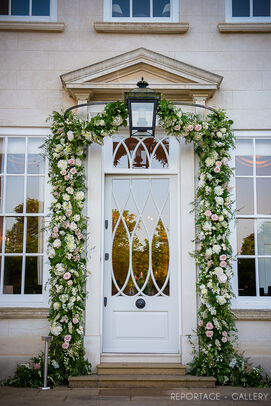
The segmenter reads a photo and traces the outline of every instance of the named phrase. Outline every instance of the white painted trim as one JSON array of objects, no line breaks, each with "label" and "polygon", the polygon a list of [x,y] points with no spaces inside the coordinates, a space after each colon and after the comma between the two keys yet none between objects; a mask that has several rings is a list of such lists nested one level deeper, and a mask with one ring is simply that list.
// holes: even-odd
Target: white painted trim
[{"label": "white painted trim", "polygon": [[[168,17],[122,17],[124,18],[118,17],[112,17],[112,0],[104,0],[104,21],[107,22],[147,22],[179,22],[179,0],[171,0],[170,15],[172,16]],[[132,6],[132,0],[130,0],[130,12],[131,14]],[[151,5],[151,9],[152,11],[152,7]]]},{"label": "white painted trim", "polygon": [[[3,21],[18,21],[45,22],[56,22],[57,20],[57,0],[50,0],[50,16],[20,16],[4,15],[0,15],[0,20]],[[9,0],[9,13],[11,13],[11,0]]]},{"label": "white painted trim", "polygon": [[232,0],[225,0],[225,21],[228,22],[252,22],[250,23],[259,22],[270,22],[271,20],[271,16],[265,17],[253,17],[252,14],[253,0],[250,0],[250,17],[233,17],[232,14]]},{"label": "white painted trim", "polygon": [[181,361],[181,355],[179,354],[142,354],[138,353],[136,354],[106,353],[102,353],[101,356],[101,362],[103,363],[120,362],[130,362],[147,363],[145,362],[152,363],[180,363]]}]

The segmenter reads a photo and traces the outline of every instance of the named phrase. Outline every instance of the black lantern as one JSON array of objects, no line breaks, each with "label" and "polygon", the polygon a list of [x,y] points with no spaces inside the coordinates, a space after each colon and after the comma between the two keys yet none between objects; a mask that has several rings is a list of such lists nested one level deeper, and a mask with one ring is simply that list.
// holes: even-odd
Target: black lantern
[{"label": "black lantern", "polygon": [[128,104],[129,120],[130,132],[130,136],[154,136],[155,132],[156,115],[158,102],[160,99],[161,94],[152,90],[147,88],[148,84],[142,76],[142,80],[137,83],[138,88],[134,89],[131,91],[125,93],[125,100]]}]

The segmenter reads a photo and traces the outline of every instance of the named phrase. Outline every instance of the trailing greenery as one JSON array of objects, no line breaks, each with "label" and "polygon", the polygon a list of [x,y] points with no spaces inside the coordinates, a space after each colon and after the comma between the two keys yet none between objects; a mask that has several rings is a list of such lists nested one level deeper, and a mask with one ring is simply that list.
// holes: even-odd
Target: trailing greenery
[{"label": "trailing greenery", "polygon": [[[160,100],[158,108],[160,123],[169,136],[182,137],[188,142],[192,142],[196,153],[199,158],[199,179],[195,202],[196,222],[196,250],[193,254],[199,269],[197,288],[201,301],[197,331],[198,341],[198,351],[194,350],[194,357],[191,367],[191,374],[214,376],[219,384],[230,384],[264,386],[265,382],[259,369],[249,368],[246,360],[235,351],[236,330],[230,306],[233,294],[230,282],[232,275],[232,250],[229,240],[229,223],[233,215],[229,184],[232,173],[229,163],[230,159],[230,151],[234,146],[234,137],[231,129],[232,121],[227,118],[224,110],[209,114],[205,120],[201,120],[197,115],[183,112],[165,100]],[[51,221],[49,228],[48,254],[50,261],[50,310],[49,314],[50,330],[53,340],[50,346],[50,359],[58,365],[58,372],[57,378],[52,377],[55,383],[67,382],[68,376],[86,374],[90,373],[90,364],[84,359],[85,353],[83,343],[85,298],[86,298],[85,285],[87,274],[85,253],[86,219],[83,213],[86,187],[83,160],[85,156],[84,146],[94,143],[102,144],[104,138],[117,132],[120,126],[127,126],[128,111],[125,102],[117,102],[106,105],[104,111],[84,122],[70,112],[65,117],[55,111],[52,116],[52,133],[45,142],[44,148],[49,160],[49,174],[52,187]],[[22,369],[30,375],[30,382],[36,383],[36,377],[41,372],[23,365]],[[18,382],[23,382],[20,369],[17,369]]]}]

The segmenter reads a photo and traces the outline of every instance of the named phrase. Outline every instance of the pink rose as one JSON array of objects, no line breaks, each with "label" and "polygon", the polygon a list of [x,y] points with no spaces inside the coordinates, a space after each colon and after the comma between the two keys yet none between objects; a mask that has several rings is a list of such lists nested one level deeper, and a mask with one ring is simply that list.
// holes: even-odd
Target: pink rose
[{"label": "pink rose", "polygon": [[53,193],[55,197],[59,197],[59,193],[55,191],[54,193]]},{"label": "pink rose", "polygon": [[214,172],[219,173],[220,172],[220,168],[219,167],[215,167],[214,170]]},{"label": "pink rose", "polygon": [[215,214],[214,213],[211,217],[211,218],[213,221],[217,221],[218,220],[218,216]]},{"label": "pink rose", "polygon": [[227,265],[228,264],[224,261],[221,261],[220,264],[221,267],[225,268]]},{"label": "pink rose", "polygon": [[212,330],[213,328],[213,324],[210,322],[209,321],[206,325],[206,329],[208,330]]},{"label": "pink rose", "polygon": [[68,181],[69,180],[69,176],[67,174],[64,178],[65,181]]},{"label": "pink rose", "polygon": [[227,338],[228,337],[223,336],[221,340],[224,344],[225,343],[228,341]]},{"label": "pink rose", "polygon": [[65,342],[62,344],[62,348],[65,349],[65,350],[69,348],[69,342]]},{"label": "pink rose", "polygon": [[203,127],[199,124],[198,123],[195,127],[196,132],[197,131],[200,131],[202,128]]},{"label": "pink rose", "polygon": [[66,214],[67,217],[70,217],[72,214],[72,210],[70,209],[68,209],[65,214]]},{"label": "pink rose", "polygon": [[223,255],[220,255],[219,259],[221,260],[219,261],[225,261],[227,257],[225,254],[221,254]]},{"label": "pink rose", "polygon": [[68,161],[69,166],[70,165],[74,165],[75,164],[75,160],[72,158],[71,157]]},{"label": "pink rose", "polygon": [[227,332],[225,331],[223,331],[222,334],[225,338],[227,336]]},{"label": "pink rose", "polygon": [[52,238],[58,238],[58,233],[52,233]]},{"label": "pink rose", "polygon": [[53,232],[56,233],[58,232],[58,227],[56,226],[53,227]]},{"label": "pink rose", "polygon": [[210,338],[213,336],[213,331],[206,331],[206,335],[209,339]]},{"label": "pink rose", "polygon": [[191,123],[190,126],[189,124],[187,128],[189,131],[193,131],[194,127]]},{"label": "pink rose", "polygon": [[217,161],[216,164],[216,166],[220,168],[222,164],[222,162],[221,161]]},{"label": "pink rose", "polygon": [[75,167],[72,167],[70,170],[71,175],[72,174],[76,174],[77,171]]},{"label": "pink rose", "polygon": [[64,341],[66,342],[70,342],[72,337],[70,336],[72,335],[67,335],[64,337]]},{"label": "pink rose", "polygon": [[206,210],[205,213],[206,216],[209,217],[212,215],[211,211],[210,210]]},{"label": "pink rose", "polygon": [[180,125],[175,125],[174,128],[177,132],[178,131],[180,130]]},{"label": "pink rose", "polygon": [[75,262],[78,262],[80,258],[80,256],[79,255],[75,255],[74,258],[73,258]]},{"label": "pink rose", "polygon": [[64,175],[62,176],[66,175],[67,171],[66,173],[66,170],[62,169],[64,170],[61,170],[60,174],[61,172],[61,175]]},{"label": "pink rose", "polygon": [[204,326],[203,325],[203,321],[201,320],[199,320],[198,325],[200,327]]},{"label": "pink rose", "polygon": [[79,322],[78,318],[74,317],[72,320],[73,324],[77,324]]},{"label": "pink rose", "polygon": [[63,222],[62,227],[63,225],[63,228],[67,229],[69,226],[69,222]]},{"label": "pink rose", "polygon": [[73,285],[73,281],[72,280],[68,280],[67,284],[69,285],[67,286],[72,286]]},{"label": "pink rose", "polygon": [[41,367],[39,363],[34,363],[34,369],[39,370]]},{"label": "pink rose", "polygon": [[71,273],[70,272],[66,272],[63,277],[65,281],[66,280],[69,280],[71,277]]}]

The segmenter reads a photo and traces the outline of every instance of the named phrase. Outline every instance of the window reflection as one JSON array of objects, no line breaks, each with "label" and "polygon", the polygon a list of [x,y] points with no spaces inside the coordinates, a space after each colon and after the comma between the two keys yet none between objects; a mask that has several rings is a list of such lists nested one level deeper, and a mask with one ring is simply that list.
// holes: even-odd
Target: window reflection
[{"label": "window reflection", "polygon": [[43,139],[39,138],[28,139],[28,149],[27,162],[28,160],[27,168],[27,172],[30,174],[42,174],[44,173],[45,165],[45,160],[43,156],[41,155],[41,151],[40,146],[42,145]]},{"label": "window reflection", "polygon": [[22,256],[6,256],[4,262],[5,266],[4,279],[3,293],[6,294],[20,294],[21,292],[21,287],[22,265]]},{"label": "window reflection", "polygon": [[236,144],[235,161],[235,170],[236,176],[246,176],[253,175],[253,140],[243,139],[241,140],[237,140]]},{"label": "window reflection", "polygon": [[243,259],[239,258],[238,261],[238,286],[239,296],[256,296],[256,290],[255,269],[255,259],[253,258],[246,259],[242,258]]},{"label": "window reflection", "polygon": [[26,250],[27,253],[39,253],[43,252],[43,233],[44,223],[43,218],[39,217],[36,217],[30,216],[26,218],[27,224]]},{"label": "window reflection", "polygon": [[253,179],[251,178],[237,178],[236,181],[236,203],[238,214],[254,214],[254,205],[253,184]]},{"label": "window reflection", "polygon": [[259,270],[259,282],[260,296],[271,296],[271,258],[259,258],[259,264],[258,262]]},{"label": "window reflection", "polygon": [[271,220],[258,220],[257,235],[258,233],[258,254],[261,255],[271,255]]},{"label": "window reflection", "polygon": [[24,218],[23,216],[17,217],[6,217],[6,225],[5,246],[5,252],[8,253],[18,253],[23,252],[23,245],[24,223]]},{"label": "window reflection", "polygon": [[27,190],[26,211],[28,213],[40,213],[44,211],[44,178],[40,177],[28,176],[27,181]]},{"label": "window reflection", "polygon": [[9,138],[8,140],[7,161],[7,173],[10,174],[22,174],[24,173],[25,165],[25,139],[23,138]]},{"label": "window reflection", "polygon": [[254,220],[248,219],[238,219],[237,222],[237,251],[238,255],[254,255],[255,251],[254,246]]},{"label": "window reflection", "polygon": [[256,140],[256,175],[259,176],[270,176],[271,174],[271,140],[269,139],[264,139],[260,140]]},{"label": "window reflection", "polygon": [[20,213],[24,211],[23,207],[24,197],[24,177],[20,176],[7,176],[6,179],[6,212],[9,213],[15,212]]},{"label": "window reflection", "polygon": [[257,178],[256,182],[257,192],[257,210],[258,214],[263,214],[270,215],[271,213],[271,203],[270,205],[271,199],[271,178]]}]

